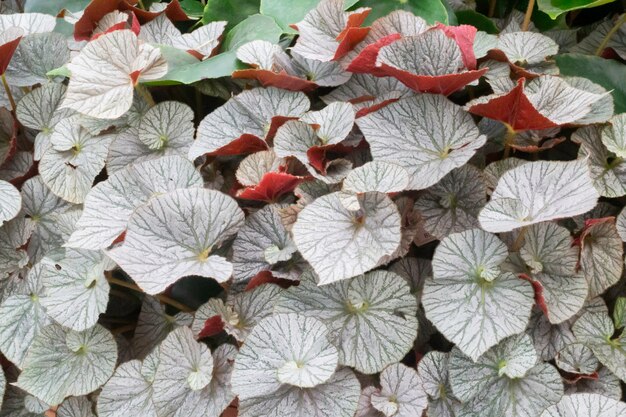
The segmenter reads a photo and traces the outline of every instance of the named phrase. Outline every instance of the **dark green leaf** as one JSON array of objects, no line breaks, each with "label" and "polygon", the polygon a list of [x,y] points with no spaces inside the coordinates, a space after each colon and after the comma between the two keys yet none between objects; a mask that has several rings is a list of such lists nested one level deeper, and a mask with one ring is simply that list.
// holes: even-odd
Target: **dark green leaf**
[{"label": "dark green leaf", "polygon": [[260,0],[208,0],[203,12],[202,21],[205,24],[214,21],[228,21],[227,30],[232,28],[236,25],[245,20],[248,16],[253,15],[259,12],[259,6]]},{"label": "dark green leaf", "polygon": [[201,18],[204,14],[204,10],[205,6],[198,0],[180,0],[180,4],[182,8],[188,16],[195,18]]},{"label": "dark green leaf", "polygon": [[496,26],[492,20],[481,14],[471,10],[461,10],[456,12],[456,17],[459,24],[465,24],[475,26],[479,30],[492,34],[496,34],[499,32]]},{"label": "dark green leaf", "polygon": [[539,9],[549,15],[552,19],[556,19],[560,15],[572,10],[592,8],[613,2],[614,0],[538,0],[538,5]]},{"label": "dark green leaf", "polygon": [[256,14],[249,17],[230,30],[226,36],[222,48],[223,51],[231,51],[235,52],[237,48],[246,43],[255,40],[265,40],[277,44],[281,37],[282,31],[273,18]]},{"label": "dark green leaf", "polygon": [[626,78],[626,66],[616,61],[604,59],[600,57],[577,54],[563,54],[555,57],[558,66],[562,75],[567,76],[578,76],[586,78],[600,85],[608,90],[612,90],[616,113],[626,112],[626,84],[623,83]]},{"label": "dark green leaf", "polygon": [[439,0],[430,0],[426,1],[422,0],[361,0],[358,6],[365,7],[371,7],[372,10],[365,23],[367,26],[376,19],[380,17],[385,16],[395,10],[407,10],[425,19],[430,25],[439,22],[449,25],[448,13],[443,3]]}]

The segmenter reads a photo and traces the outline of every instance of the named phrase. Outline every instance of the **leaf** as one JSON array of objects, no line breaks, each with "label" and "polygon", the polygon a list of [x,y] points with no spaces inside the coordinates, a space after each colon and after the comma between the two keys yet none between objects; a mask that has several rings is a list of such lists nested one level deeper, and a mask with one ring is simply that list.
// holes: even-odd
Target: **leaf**
[{"label": "leaf", "polygon": [[31,220],[20,216],[0,226],[0,278],[4,279],[13,273],[27,265],[29,258],[24,248],[35,226]]},{"label": "leaf", "polygon": [[219,245],[237,232],[244,223],[244,216],[234,199],[218,191],[191,188],[178,190],[152,198],[144,205],[135,210],[129,221],[124,244],[108,252],[112,259],[145,291],[150,294],[159,293],[184,276],[195,275],[210,277],[222,282],[230,278],[232,271],[232,264],[223,257],[212,253]]},{"label": "leaf", "polygon": [[538,0],[538,6],[539,10],[547,14],[553,20],[562,14],[573,10],[586,9],[595,7],[615,1],[613,0],[565,0],[561,1],[549,0]]},{"label": "leaf", "polygon": [[294,25],[300,35],[292,51],[306,58],[313,59],[325,62],[339,59],[348,52],[367,35],[369,29],[359,27],[363,22],[369,13],[370,8],[361,8],[348,12],[344,12],[344,0],[321,0],[315,8],[306,14],[303,20]]},{"label": "leaf", "polygon": [[241,400],[262,396],[269,396],[286,386],[305,388],[312,388],[328,381],[335,372],[338,361],[338,352],[329,340],[329,330],[324,323],[317,319],[296,314],[281,314],[261,320],[253,329],[236,358],[232,381],[233,389],[239,396]]},{"label": "leaf", "polygon": [[361,274],[377,266],[382,257],[392,254],[400,244],[400,217],[394,204],[386,195],[379,193],[365,193],[357,197],[361,209],[356,211],[347,210],[342,204],[339,193],[333,193],[317,199],[300,213],[292,231],[295,244],[302,255],[316,271],[320,284],[327,284]]},{"label": "leaf", "polygon": [[57,417],[96,417],[92,410],[92,405],[88,398],[84,396],[79,397],[72,397],[67,399],[61,404],[57,410]]},{"label": "leaf", "polygon": [[449,369],[451,385],[455,395],[465,402],[459,414],[461,416],[500,415],[512,415],[527,417],[536,416],[549,406],[557,403],[563,394],[563,386],[559,373],[552,365],[545,363],[537,363],[537,356],[530,339],[527,335],[518,335],[506,339],[488,351],[475,362],[455,348],[451,353]]},{"label": "leaf", "polygon": [[110,134],[98,137],[92,135],[78,123],[78,115],[61,120],[55,127],[54,132],[50,138],[51,146],[43,152],[39,165],[39,172],[45,184],[58,196],[69,202],[76,203],[83,203],[87,194],[90,190],[95,178],[104,167],[109,145],[113,138]]},{"label": "leaf", "polygon": [[22,204],[22,198],[19,191],[10,183],[6,181],[0,180],[0,202],[2,203],[0,206],[0,224],[10,220],[16,217],[20,211]]},{"label": "leaf", "polygon": [[208,321],[218,317],[224,330],[240,342],[244,342],[250,332],[259,321],[272,314],[274,304],[281,292],[281,288],[277,285],[267,284],[236,294],[230,293],[225,303],[220,298],[214,298],[203,304],[196,311],[192,325],[192,330],[198,339],[202,338],[207,325]]},{"label": "leaf", "polygon": [[602,137],[602,142],[610,152],[612,152],[621,158],[626,157],[626,138],[622,130],[626,128],[626,114],[620,114],[614,116],[610,121],[609,125],[608,125],[603,128],[601,133]]},{"label": "leaf", "polygon": [[616,113],[621,113],[626,112],[626,90],[621,82],[626,75],[626,69],[621,65],[613,61],[594,56],[569,53],[557,55],[555,59],[562,76],[582,76],[603,87],[612,94],[614,100]]},{"label": "leaf", "polygon": [[449,95],[481,77],[487,70],[466,71],[463,54],[461,49],[455,40],[445,34],[443,30],[429,30],[418,35],[403,38],[381,48],[378,54],[375,65],[381,75],[393,76],[415,91],[437,94]]},{"label": "leaf", "polygon": [[[597,204],[598,193],[593,186],[585,160],[579,159],[574,161],[565,162],[557,161],[540,161],[527,163],[507,171],[502,175],[492,195],[491,199],[479,214],[479,220],[482,228],[493,233],[504,232],[535,223],[573,216],[587,212]],[[529,189],[535,190],[532,196],[527,193]]]},{"label": "leaf", "polygon": [[197,138],[190,150],[189,155],[190,159],[194,159],[204,154],[215,155],[232,155],[267,149],[265,140],[275,121],[280,118],[296,118],[302,116],[309,108],[310,102],[304,93],[281,90],[272,87],[267,89],[261,88],[245,91],[229,100],[226,104],[218,108],[203,119],[198,128]]},{"label": "leaf", "polygon": [[520,255],[532,272],[532,277],[528,277],[535,287],[539,285],[539,292],[534,295],[539,298],[540,306],[552,323],[560,323],[570,318],[581,309],[587,297],[588,291],[588,286],[582,274],[577,274],[578,252],[574,246],[568,230],[553,223],[540,223],[527,227],[524,237],[524,243],[520,251]]},{"label": "leaf", "polygon": [[579,156],[586,159],[593,182],[594,186],[602,196],[609,197],[618,197],[626,194],[626,164],[610,152],[603,143],[603,129],[598,126],[586,126],[575,131],[572,135],[571,140],[581,145],[579,149]]},{"label": "leaf", "polygon": [[[241,417],[258,415],[261,410],[268,415],[278,416],[283,415],[303,416],[307,415],[332,416],[352,416],[356,409],[356,403],[359,393],[358,383],[350,370],[342,370],[336,371],[338,356],[337,349],[329,342],[329,330],[323,322],[315,318],[297,314],[279,314],[262,319],[253,329],[236,358],[231,382],[234,392],[238,394],[240,401],[240,413]],[[271,414],[267,414],[268,410],[273,410]],[[301,399],[308,399],[303,403]]]},{"label": "leaf", "polygon": [[428,397],[428,415],[434,417],[453,417],[460,411],[461,403],[453,394],[449,381],[448,374],[450,353],[446,353],[434,351],[430,351],[418,362],[418,374],[421,378],[422,382],[422,387]]},{"label": "leaf", "polygon": [[239,408],[238,412],[240,417],[252,417],[263,415],[270,417],[280,417],[284,416],[297,417],[309,417],[313,415],[321,417],[352,417],[355,413],[360,391],[359,383],[351,370],[347,368],[340,368],[327,382],[312,388],[303,389],[292,386],[284,386],[272,395],[252,397],[244,399],[240,398]]},{"label": "leaf", "polygon": [[605,367],[601,366],[597,372],[598,378],[596,379],[590,379],[582,378],[574,385],[566,387],[566,394],[586,393],[591,394],[598,394],[616,400],[620,400],[622,397],[622,393],[620,384],[620,380]]},{"label": "leaf", "polygon": [[[235,280],[240,281],[246,280],[251,278],[261,271],[272,270],[275,264],[279,262],[287,262],[294,257],[296,247],[282,223],[276,206],[269,205],[247,217],[245,225],[244,225],[233,242],[233,255],[232,260]],[[271,253],[280,254],[277,260],[267,256]]]},{"label": "leaf", "polygon": [[394,273],[386,271],[375,271],[352,279],[317,287],[313,272],[303,274],[299,285],[291,287],[282,293],[275,306],[275,313],[301,313],[318,318],[326,323],[330,329],[334,344],[339,348],[339,364],[353,367],[360,372],[370,374],[379,372],[387,366],[402,359],[410,348],[417,335],[418,324],[416,319],[417,307],[416,299],[410,292],[410,288],[407,282]]},{"label": "leaf", "polygon": [[311,111],[303,114],[300,120],[313,126],[318,137],[323,145],[337,144],[345,139],[351,131],[354,124],[355,116],[355,112],[352,105],[348,103],[335,102],[330,104],[320,111]]},{"label": "leaf", "polygon": [[42,84],[48,81],[47,73],[51,70],[61,66],[70,60],[70,50],[67,45],[67,41],[63,35],[56,33],[44,33],[42,34],[34,34],[24,37],[17,48],[6,73],[7,80],[12,86],[28,87],[40,83]]},{"label": "leaf", "polygon": [[618,282],[622,274],[624,264],[623,259],[623,245],[615,225],[614,218],[608,217],[609,218],[588,220],[580,236],[580,245],[581,249],[580,258],[580,268],[589,284],[589,292],[590,298],[601,294],[607,289]]},{"label": "leaf", "polygon": [[603,312],[586,312],[573,324],[572,329],[578,342],[582,343],[591,349],[600,362],[623,381],[626,381],[626,352],[623,347],[626,346],[626,333],[614,337],[615,331],[615,327],[608,315]]},{"label": "leaf", "polygon": [[113,375],[104,386],[98,397],[97,412],[100,417],[156,417],[156,413],[153,401],[153,396],[152,379],[146,373],[142,366],[141,361],[135,360],[131,360],[118,366]]},{"label": "leaf", "polygon": [[462,352],[475,360],[490,348],[506,337],[522,332],[526,327],[533,302],[533,292],[531,286],[511,273],[501,271],[500,266],[508,255],[507,247],[496,237],[479,229],[472,229],[459,233],[452,234],[442,240],[433,256],[433,278],[426,281],[423,294],[422,301],[427,317],[445,337],[455,343]]},{"label": "leaf", "polygon": [[41,13],[17,13],[13,14],[4,14],[0,15],[0,33],[5,31],[12,27],[16,27],[22,29],[23,36],[25,36],[36,33],[52,32],[55,28],[56,22],[55,18]]},{"label": "leaf", "polygon": [[161,304],[156,298],[149,296],[145,296],[142,303],[131,345],[136,357],[142,359],[146,357],[161,341],[165,339],[170,332],[178,327],[189,326],[192,322],[193,317],[188,313],[181,312],[172,316],[167,314],[165,306]]},{"label": "leaf", "polygon": [[564,371],[576,374],[584,374],[589,375],[595,373],[599,366],[599,362],[590,349],[584,345],[579,343],[574,343],[568,345],[557,354],[556,361],[556,365]]},{"label": "leaf", "polygon": [[84,9],[90,1],[88,0],[29,0],[24,6],[24,11],[27,13],[35,12],[49,14],[56,17],[60,11],[64,9],[73,12],[77,12]]},{"label": "leaf", "polygon": [[448,14],[442,1],[438,0],[430,2],[422,2],[414,0],[408,0],[405,2],[397,2],[390,0],[375,1],[373,0],[360,0],[358,4],[365,7],[372,7],[372,11],[366,22],[370,22],[387,15],[397,10],[406,10],[424,19],[430,24],[436,24],[438,21],[444,24],[448,24]]},{"label": "leaf", "polygon": [[25,359],[23,370],[19,377],[16,385],[51,405],[60,404],[65,397],[71,395],[85,395],[95,390],[104,384],[113,373],[117,356],[117,348],[111,333],[100,325],[96,325],[90,329],[80,332],[65,329],[57,324],[51,324],[43,329],[33,342]]},{"label": "leaf", "polygon": [[343,183],[343,190],[355,193],[373,192],[390,193],[403,191],[409,185],[409,176],[407,171],[403,168],[397,165],[391,163],[380,161],[371,161],[349,172]]},{"label": "leaf", "polygon": [[559,403],[546,409],[541,415],[541,417],[573,417],[583,415],[595,415],[605,417],[618,417],[626,412],[626,405],[622,402],[596,394],[583,394],[564,395]]},{"label": "leaf", "polygon": [[428,189],[416,202],[415,208],[420,212],[424,227],[427,232],[441,239],[452,233],[461,232],[478,226],[477,215],[486,202],[486,185],[482,173],[476,168],[468,164],[453,170],[437,183]]},{"label": "leaf", "polygon": [[540,64],[546,61],[546,58],[557,54],[559,49],[557,43],[547,36],[539,33],[529,32],[512,32],[501,34],[498,39],[497,49],[501,51],[510,63],[524,66]]},{"label": "leaf", "polygon": [[29,272],[25,280],[25,291],[20,291],[16,294],[9,295],[0,305],[0,350],[5,357],[19,367],[23,366],[24,357],[33,340],[46,325],[50,324],[50,319],[40,302],[40,298],[44,293],[40,277],[43,265],[37,263]]},{"label": "leaf", "polygon": [[2,407],[3,400],[2,400],[5,394],[6,388],[6,378],[4,374],[4,370],[0,370],[0,407]]},{"label": "leaf", "polygon": [[259,11],[260,4],[260,0],[246,0],[242,1],[226,0],[208,0],[206,4],[202,18],[202,23],[205,25],[211,22],[222,20],[226,20],[229,22],[227,28],[229,29],[247,18],[248,16],[253,15]]},{"label": "leaf", "polygon": [[402,364],[398,363],[387,367],[381,372],[380,379],[381,389],[371,394],[371,401],[374,408],[386,415],[401,417],[419,416],[427,406],[427,400],[426,393],[419,388],[421,384],[421,380],[416,371]]},{"label": "leaf", "polygon": [[135,210],[154,196],[183,188],[202,188],[202,179],[190,161],[178,156],[171,156],[131,165],[111,175],[107,180],[97,184],[89,193],[85,199],[83,214],[76,225],[76,229],[67,242],[66,246],[93,250],[104,249],[111,245],[127,228],[129,220]]},{"label": "leaf", "polygon": [[520,78],[515,86],[510,91],[486,96],[470,101],[464,108],[474,114],[501,121],[509,125],[511,129],[516,131],[545,129],[566,124],[576,123],[593,111],[593,105],[603,99],[604,95],[590,92],[573,87],[562,79],[554,76],[545,75],[533,79],[526,83],[524,78]]},{"label": "leaf", "polygon": [[[373,159],[397,164],[405,168],[411,175],[409,189],[423,189],[435,184],[453,169],[464,165],[485,142],[486,137],[480,134],[469,114],[443,97],[423,94],[393,103],[374,113],[368,115],[357,120],[357,124],[362,131],[370,146]],[[424,115],[418,118],[417,114]]]},{"label": "leaf", "polygon": [[[260,10],[261,14],[272,17],[284,31],[284,33],[293,34],[298,33],[289,26],[301,21],[309,11],[316,7],[320,0],[299,0],[286,3],[282,0],[260,0]],[[344,0],[344,6],[346,9],[356,4],[359,0]]]},{"label": "leaf", "polygon": [[217,349],[213,357],[206,345],[196,342],[191,331],[188,327],[180,327],[169,334],[159,347],[159,361],[153,383],[155,408],[159,416],[168,417],[182,417],[196,414],[212,416],[218,416],[235,397],[230,388],[229,380],[232,363],[236,349],[229,345],[224,345]]},{"label": "leaf", "polygon": [[626,327],[626,297],[618,297],[615,302],[613,313],[613,318],[614,324],[617,329]]},{"label": "leaf", "polygon": [[198,59],[202,60],[206,57],[208,58],[219,45],[220,41],[226,22],[212,22],[202,26],[190,33],[181,33],[172,22],[165,14],[161,14],[156,18],[141,27],[139,38],[154,45],[167,45],[187,52]]},{"label": "leaf", "polygon": [[[80,214],[80,210],[57,196],[46,186],[40,175],[26,181],[22,187],[23,211],[34,223],[34,229],[28,244],[28,252],[32,263],[39,261],[45,254],[53,249],[61,247],[69,236]],[[62,227],[67,223],[71,224],[71,228]]]},{"label": "leaf", "polygon": [[[72,74],[66,96],[61,107],[73,109],[90,117],[105,119],[112,119],[120,117],[130,109],[133,98],[133,87],[140,81],[156,80],[167,73],[167,65],[159,50],[140,41],[131,30],[118,30],[102,36],[88,43],[67,65]],[[98,73],[94,72],[93,68],[98,68]]]}]

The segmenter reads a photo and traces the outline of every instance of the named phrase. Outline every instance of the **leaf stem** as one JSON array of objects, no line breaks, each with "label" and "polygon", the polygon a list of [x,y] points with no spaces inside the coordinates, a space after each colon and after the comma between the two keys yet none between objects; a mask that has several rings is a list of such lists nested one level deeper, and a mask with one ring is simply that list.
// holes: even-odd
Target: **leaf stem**
[{"label": "leaf stem", "polygon": [[525,226],[520,229],[511,249],[512,252],[516,252],[520,250],[522,245],[523,245],[525,239],[525,235],[527,230],[527,226]]},{"label": "leaf stem", "polygon": [[626,20],[626,13],[624,13],[618,20],[604,38],[601,43],[596,50],[595,53],[596,56],[600,56],[612,38]]},{"label": "leaf stem", "polygon": [[516,135],[516,133],[514,129],[507,125],[507,132],[505,136],[504,146],[504,150],[503,159],[505,159],[509,157],[511,150],[511,145]]},{"label": "leaf stem", "polygon": [[142,0],[138,0],[138,4],[139,8],[144,9],[142,10],[147,10],[145,6],[144,5]]},{"label": "leaf stem", "polygon": [[138,83],[135,85],[135,89],[139,95],[143,98],[150,107],[154,107],[156,104],[149,90],[144,86]]},{"label": "leaf stem", "polygon": [[[145,293],[142,289],[135,284],[122,280],[113,277],[110,271],[105,273],[106,278],[109,283],[130,289],[138,292]],[[162,303],[167,304],[180,310],[186,312],[190,312],[194,310],[184,304],[164,295],[158,294],[154,296]]]},{"label": "leaf stem", "polygon": [[494,16],[497,3],[497,0],[489,0],[489,6],[488,13],[488,17],[491,18]]},{"label": "leaf stem", "polygon": [[16,110],[16,103],[12,94],[4,73],[3,73],[0,78],[2,79],[2,83],[6,92],[11,106],[14,114],[15,114]]},{"label": "leaf stem", "polygon": [[535,0],[529,0],[527,8],[521,28],[522,31],[527,31],[529,26],[534,7],[535,3]]}]

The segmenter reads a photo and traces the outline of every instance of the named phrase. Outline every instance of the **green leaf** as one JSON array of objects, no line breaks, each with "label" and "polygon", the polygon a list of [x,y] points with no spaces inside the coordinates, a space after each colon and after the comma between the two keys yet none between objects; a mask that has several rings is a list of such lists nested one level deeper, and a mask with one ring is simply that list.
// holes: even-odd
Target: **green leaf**
[{"label": "green leaf", "polygon": [[555,20],[560,15],[569,11],[581,9],[586,9],[595,7],[610,3],[611,3],[615,0],[538,0],[538,8]]},{"label": "green leaf", "polygon": [[82,10],[89,4],[90,0],[28,0],[24,6],[24,13],[36,12],[48,14],[55,16],[62,10],[65,9],[74,12]]},{"label": "green leaf", "polygon": [[199,18],[203,17],[205,8],[207,8],[198,0],[180,0],[180,4],[182,8],[189,17],[195,18]]},{"label": "green leaf", "polygon": [[[301,21],[309,11],[315,8],[320,0],[261,0],[260,5],[260,14],[273,17],[278,25],[283,29],[284,33],[296,34],[299,33],[288,25],[297,23]],[[359,0],[346,0],[345,5],[346,9],[356,4]]]},{"label": "green leaf", "polygon": [[145,83],[149,85],[168,85],[180,83],[189,84],[205,79],[211,79],[230,76],[233,71],[246,67],[236,57],[236,51],[238,47],[252,40],[265,40],[277,44],[283,31],[271,17],[255,14],[240,23],[229,31],[222,46],[222,53],[203,61],[199,61],[187,52],[169,46],[161,45],[159,47],[163,56],[168,63],[168,73],[157,81]]},{"label": "green leaf", "polygon": [[358,3],[360,7],[371,7],[372,10],[365,22],[364,27],[370,24],[379,17],[385,16],[395,10],[406,10],[411,12],[418,16],[423,18],[430,24],[434,24],[438,22],[449,24],[448,11],[441,0],[431,0],[427,1],[421,0],[362,0]]},{"label": "green leaf", "polygon": [[227,29],[231,29],[236,25],[243,21],[249,16],[259,12],[260,0],[208,0],[201,20],[203,24],[206,24],[213,21],[228,21]]},{"label": "green leaf", "polygon": [[618,297],[615,303],[613,314],[613,318],[614,324],[617,329],[624,328],[626,325],[626,297]]},{"label": "green leaf", "polygon": [[460,10],[455,13],[459,25],[464,24],[475,26],[479,30],[486,32],[490,34],[496,34],[500,32],[497,27],[493,21],[485,16],[472,10]]}]

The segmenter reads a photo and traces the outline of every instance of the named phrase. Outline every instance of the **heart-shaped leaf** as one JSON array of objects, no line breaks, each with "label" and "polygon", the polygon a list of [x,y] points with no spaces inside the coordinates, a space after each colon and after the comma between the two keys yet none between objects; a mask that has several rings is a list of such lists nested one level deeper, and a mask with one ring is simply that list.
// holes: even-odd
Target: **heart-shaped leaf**
[{"label": "heart-shaped leaf", "polygon": [[232,264],[223,257],[212,253],[222,243],[239,230],[244,223],[244,216],[234,199],[220,192],[212,190],[190,188],[177,190],[151,199],[135,211],[130,218],[124,243],[108,252],[112,259],[129,274],[131,278],[149,294],[159,293],[184,276],[195,275],[211,277],[221,282],[231,277],[233,269]]},{"label": "heart-shaped leaf", "polygon": [[[330,328],[339,350],[339,363],[353,367],[362,373],[377,373],[388,365],[400,360],[410,348],[417,335],[417,306],[415,297],[410,293],[410,288],[407,282],[394,273],[385,271],[375,271],[352,279],[321,286],[316,286],[314,273],[310,272],[303,274],[299,285],[290,288],[282,293],[275,307],[275,312],[292,312],[310,315],[323,320]],[[387,330],[385,334],[375,331],[383,325]]]}]

